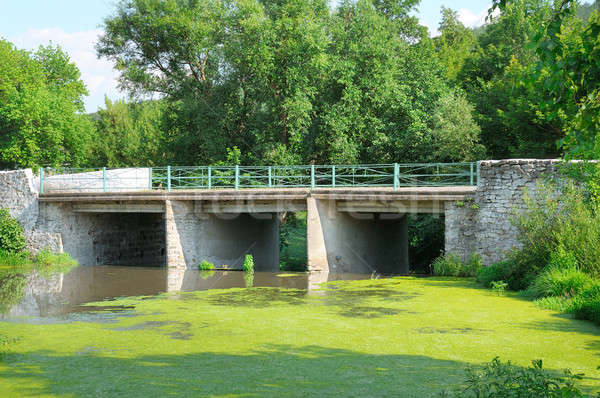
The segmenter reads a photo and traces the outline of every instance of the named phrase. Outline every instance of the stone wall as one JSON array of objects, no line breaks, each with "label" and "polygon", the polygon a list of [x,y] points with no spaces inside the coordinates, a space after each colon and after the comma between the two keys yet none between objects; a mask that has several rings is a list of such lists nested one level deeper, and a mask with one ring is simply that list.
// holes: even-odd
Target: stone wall
[{"label": "stone wall", "polygon": [[39,212],[37,184],[36,180],[31,169],[7,171],[0,171],[0,206],[8,209],[10,214],[19,221],[24,228],[27,241],[27,246],[28,250],[35,254],[44,249],[48,249],[57,252],[62,252],[62,242],[60,234],[49,232],[44,232],[38,231],[38,216]]},{"label": "stone wall", "polygon": [[40,215],[36,233],[41,234],[59,234],[64,250],[83,265],[120,265],[143,266],[164,266],[166,253],[165,248],[165,233],[163,215],[159,213],[83,213],[73,211],[72,204],[68,203],[52,203],[40,203]]},{"label": "stone wall", "polygon": [[537,190],[538,184],[544,176],[554,175],[557,160],[519,159],[509,160],[489,160],[479,162],[479,172],[478,189],[472,200],[461,203],[446,203],[446,253],[452,252],[466,260],[474,251],[480,255],[484,264],[488,265],[503,259],[507,251],[520,246],[517,240],[517,231],[510,221],[515,211],[524,210],[523,194],[526,190],[533,193]]}]

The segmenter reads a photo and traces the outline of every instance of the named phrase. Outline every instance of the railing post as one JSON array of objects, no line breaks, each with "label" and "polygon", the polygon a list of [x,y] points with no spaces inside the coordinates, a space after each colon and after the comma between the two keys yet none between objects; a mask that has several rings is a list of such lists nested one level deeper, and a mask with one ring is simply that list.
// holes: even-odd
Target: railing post
[{"label": "railing post", "polygon": [[153,176],[153,171],[152,167],[149,167],[149,190],[152,190],[153,186],[152,184]]},{"label": "railing post", "polygon": [[271,189],[272,185],[272,168],[270,165],[268,168],[268,185]]},{"label": "railing post", "polygon": [[239,188],[239,165],[235,165],[235,190],[238,190]]},{"label": "railing post", "polygon": [[106,177],[106,167],[103,167],[102,172],[103,170],[103,192],[106,192],[107,190],[106,182],[107,184]]},{"label": "railing post", "polygon": [[399,167],[398,163],[394,163],[394,180],[393,184],[394,186],[394,190],[396,190],[398,189],[399,181]]},{"label": "railing post", "polygon": [[311,165],[311,189],[314,189],[315,187],[315,170],[314,165]]},{"label": "railing post", "polygon": [[476,181],[477,186],[479,186],[480,170],[480,161],[477,161],[476,164],[476,177],[477,183]]},{"label": "railing post", "polygon": [[167,166],[167,191],[170,192],[171,190],[171,166]]},{"label": "railing post", "polygon": [[336,183],[335,178],[336,177],[335,172],[336,172],[335,165],[332,165],[332,187],[335,187]]},{"label": "railing post", "polygon": [[211,166],[208,166],[208,181],[207,185],[209,190],[212,188],[211,173]]},{"label": "railing post", "polygon": [[474,184],[474,169],[472,161],[470,164],[470,185],[473,186]]},{"label": "railing post", "polygon": [[43,194],[44,192],[44,171],[43,167],[40,167],[39,171],[40,173],[40,194]]}]

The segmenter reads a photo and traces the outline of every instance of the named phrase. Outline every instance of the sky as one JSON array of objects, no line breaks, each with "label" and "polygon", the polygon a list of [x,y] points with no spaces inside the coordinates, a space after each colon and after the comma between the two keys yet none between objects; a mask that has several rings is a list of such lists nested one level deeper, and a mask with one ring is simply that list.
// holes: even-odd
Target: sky
[{"label": "sky", "polygon": [[[40,45],[58,44],[66,51],[81,70],[82,78],[88,88],[89,96],[85,98],[86,111],[95,112],[99,106],[104,106],[105,95],[112,100],[126,97],[125,93],[119,91],[117,85],[118,74],[113,70],[111,62],[104,59],[98,59],[94,47],[98,37],[102,32],[102,21],[112,14],[115,7],[116,0],[0,0],[0,37],[10,41],[19,48],[33,50]],[[436,35],[440,19],[440,10],[442,5],[458,11],[459,18],[466,26],[475,27],[484,23],[491,0],[462,0],[456,1],[422,0],[417,15],[423,25],[427,26],[431,34]]]}]

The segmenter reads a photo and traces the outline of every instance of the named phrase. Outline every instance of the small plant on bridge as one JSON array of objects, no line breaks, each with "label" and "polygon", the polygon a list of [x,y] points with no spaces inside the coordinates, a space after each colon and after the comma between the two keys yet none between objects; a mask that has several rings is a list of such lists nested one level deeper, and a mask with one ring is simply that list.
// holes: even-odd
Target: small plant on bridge
[{"label": "small plant on bridge", "polygon": [[243,271],[249,273],[254,273],[254,260],[252,254],[246,254],[244,260],[242,267]]},{"label": "small plant on bridge", "polygon": [[200,270],[207,271],[213,270],[215,268],[213,263],[211,263],[205,260],[203,260],[198,266],[199,271]]}]

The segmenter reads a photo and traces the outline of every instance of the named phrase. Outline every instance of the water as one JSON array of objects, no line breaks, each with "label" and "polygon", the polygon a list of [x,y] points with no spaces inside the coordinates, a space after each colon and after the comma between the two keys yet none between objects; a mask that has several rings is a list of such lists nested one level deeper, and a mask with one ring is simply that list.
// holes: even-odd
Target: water
[{"label": "water", "polygon": [[[258,272],[251,276],[238,271],[205,271],[168,268],[157,268],[118,266],[79,266],[66,273],[60,273],[44,276],[35,271],[26,276],[18,302],[8,305],[9,309],[0,319],[11,320],[23,317],[44,318],[58,317],[69,314],[96,311],[96,307],[82,305],[89,303],[133,296],[153,296],[161,293],[182,291],[187,292],[204,290],[252,287],[272,287],[300,289],[310,293],[318,294],[320,284],[328,281],[366,279],[371,275],[354,274],[300,273],[284,273]],[[103,307],[103,311],[121,311],[125,308],[117,307]]]}]

